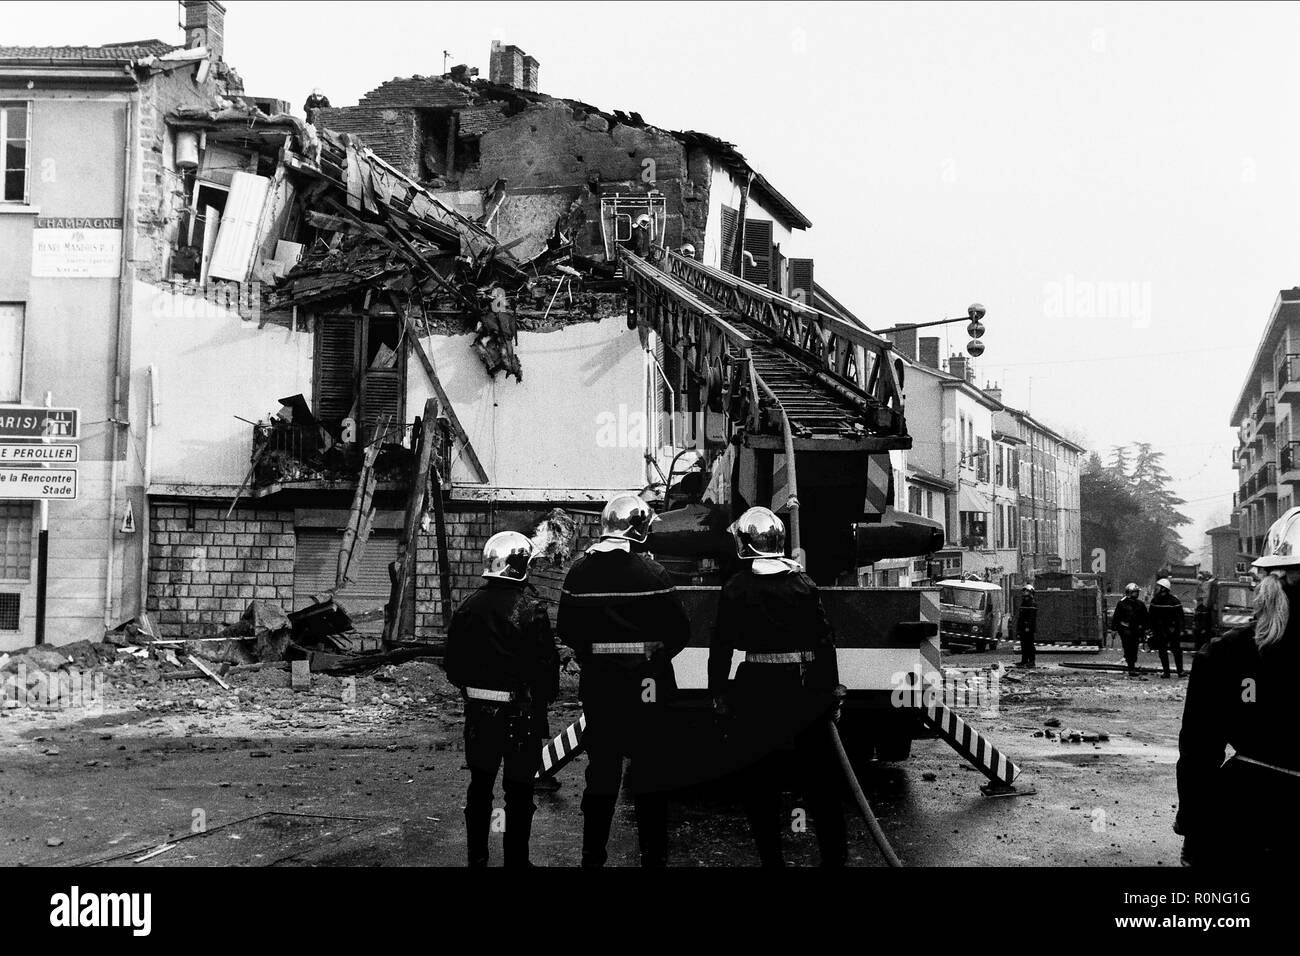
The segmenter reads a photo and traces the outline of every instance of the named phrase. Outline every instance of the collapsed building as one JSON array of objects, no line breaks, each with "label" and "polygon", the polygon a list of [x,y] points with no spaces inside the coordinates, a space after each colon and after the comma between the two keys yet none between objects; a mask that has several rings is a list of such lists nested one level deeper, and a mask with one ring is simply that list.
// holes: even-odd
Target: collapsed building
[{"label": "collapsed building", "polygon": [[[375,511],[364,550],[338,600],[362,614],[391,600],[397,555],[414,555],[402,598],[401,636],[435,637],[445,608],[476,586],[481,545],[497,530],[535,531],[557,507],[576,519],[576,537],[556,549],[566,555],[588,538],[601,504],[612,495],[664,483],[676,457],[726,445],[719,416],[708,412],[707,382],[629,317],[630,295],[616,263],[619,246],[659,259],[670,248],[837,315],[845,310],[813,281],[812,258],[797,255],[810,221],[731,145],[712,135],[655,128],[639,116],[538,93],[536,60],[498,44],[487,80],[460,66],[443,76],[391,79],[351,106],[314,109],[314,124],[240,100],[177,108],[165,118],[183,174],[155,272],[141,281],[136,314],[146,320],[132,347],[142,409],[172,409],[150,422],[148,605],[164,633],[192,635],[236,619],[251,598],[300,608],[335,589],[338,556],[353,519],[359,477],[370,467]],[[405,539],[420,433],[434,436],[433,475],[445,512],[437,529],[427,518]],[[552,596],[564,568],[541,568],[536,581]],[[430,399],[434,422],[417,422]]]}]

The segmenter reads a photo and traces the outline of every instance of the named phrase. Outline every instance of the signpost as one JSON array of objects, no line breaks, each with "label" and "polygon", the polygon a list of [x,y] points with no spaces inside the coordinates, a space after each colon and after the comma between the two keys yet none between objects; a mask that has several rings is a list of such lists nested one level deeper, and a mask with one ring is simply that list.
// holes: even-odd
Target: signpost
[{"label": "signpost", "polygon": [[77,496],[77,468],[50,468],[50,464],[75,463],[79,461],[79,447],[74,444],[58,444],[80,439],[80,409],[52,407],[52,394],[47,392],[45,405],[0,404],[0,469],[0,499],[39,501],[40,525],[38,536],[36,633],[35,644],[44,644],[48,561],[48,504],[50,500],[75,500]]}]

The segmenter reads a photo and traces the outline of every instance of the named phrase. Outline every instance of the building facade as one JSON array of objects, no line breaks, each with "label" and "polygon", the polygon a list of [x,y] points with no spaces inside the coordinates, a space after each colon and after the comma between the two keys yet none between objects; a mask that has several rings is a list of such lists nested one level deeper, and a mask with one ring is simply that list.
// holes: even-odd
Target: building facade
[{"label": "building facade", "polygon": [[1238,439],[1231,466],[1237,471],[1239,488],[1232,501],[1238,532],[1238,551],[1250,560],[1262,554],[1268,529],[1275,520],[1295,503],[1295,490],[1300,481],[1300,424],[1294,423],[1294,409],[1300,402],[1300,287],[1279,292],[1233,408],[1230,423],[1236,430]]}]

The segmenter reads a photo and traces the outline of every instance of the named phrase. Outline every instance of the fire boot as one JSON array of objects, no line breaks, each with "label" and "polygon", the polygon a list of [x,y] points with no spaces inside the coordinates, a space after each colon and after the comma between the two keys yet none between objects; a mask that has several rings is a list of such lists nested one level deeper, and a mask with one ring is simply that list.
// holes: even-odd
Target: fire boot
[{"label": "fire boot", "polygon": [[661,868],[667,866],[667,799],[662,793],[638,795],[635,799],[635,807],[642,867]]},{"label": "fire boot", "polygon": [[617,801],[617,795],[601,795],[585,793],[581,805],[584,819],[583,828],[583,840],[581,865],[585,867],[600,867],[605,865],[607,858],[607,845]]},{"label": "fire boot", "polygon": [[468,866],[472,868],[487,867],[489,858],[489,836],[492,813],[492,807],[490,801],[486,807],[467,805],[464,812],[466,831]]},{"label": "fire boot", "polygon": [[506,827],[503,836],[504,866],[509,867],[526,867],[531,865],[529,861],[529,847],[532,825],[532,819],[536,809],[533,799],[532,785],[523,783],[508,783],[504,784],[505,798]]}]

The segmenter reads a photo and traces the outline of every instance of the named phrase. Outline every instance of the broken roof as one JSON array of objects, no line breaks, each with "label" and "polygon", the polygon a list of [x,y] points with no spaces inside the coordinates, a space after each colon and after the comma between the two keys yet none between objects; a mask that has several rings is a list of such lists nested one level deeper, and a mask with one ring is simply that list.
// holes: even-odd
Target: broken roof
[{"label": "broken roof", "polygon": [[638,112],[617,110],[608,112],[583,101],[524,90],[479,79],[464,84],[445,75],[439,77],[416,75],[408,78],[395,77],[367,93],[358,101],[357,106],[372,108],[453,109],[471,108],[491,103],[504,104],[506,116],[512,115],[534,104],[562,102],[574,109],[603,117],[612,127],[619,124],[636,128],[658,130],[677,139],[689,148],[699,149],[717,158],[728,171],[743,180],[753,175],[751,192],[780,220],[790,228],[805,229],[812,225],[811,221],[763,175],[753,168],[734,145],[714,135],[697,131],[664,130],[647,123]]}]

